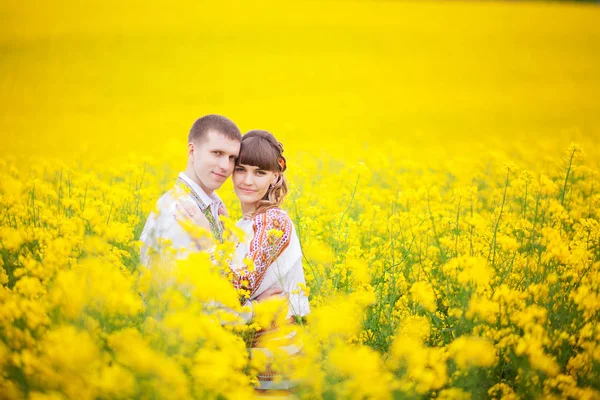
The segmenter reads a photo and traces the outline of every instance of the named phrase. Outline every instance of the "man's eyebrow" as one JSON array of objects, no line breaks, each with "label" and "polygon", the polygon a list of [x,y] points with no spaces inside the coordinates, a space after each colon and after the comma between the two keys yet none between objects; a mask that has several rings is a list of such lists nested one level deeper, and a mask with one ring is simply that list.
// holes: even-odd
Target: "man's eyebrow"
[{"label": "man's eyebrow", "polygon": [[224,153],[231,154],[237,157],[238,156],[234,153],[227,153],[229,152],[225,149],[217,147],[212,147],[214,148],[209,148],[209,151],[214,152],[214,151],[218,151]]}]

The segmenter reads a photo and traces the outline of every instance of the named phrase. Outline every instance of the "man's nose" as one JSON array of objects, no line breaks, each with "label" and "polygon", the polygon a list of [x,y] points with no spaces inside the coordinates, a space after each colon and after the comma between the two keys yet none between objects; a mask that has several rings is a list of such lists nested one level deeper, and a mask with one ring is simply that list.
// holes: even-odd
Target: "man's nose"
[{"label": "man's nose", "polygon": [[219,161],[219,167],[224,170],[226,171],[230,169],[232,163],[230,159],[227,157],[221,157]]}]

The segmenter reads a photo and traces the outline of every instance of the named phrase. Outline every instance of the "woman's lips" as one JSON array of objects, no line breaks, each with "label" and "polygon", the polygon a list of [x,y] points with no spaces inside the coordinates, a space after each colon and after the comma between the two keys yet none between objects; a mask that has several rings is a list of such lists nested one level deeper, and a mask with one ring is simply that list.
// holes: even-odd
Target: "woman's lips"
[{"label": "woman's lips", "polygon": [[241,191],[245,194],[252,194],[256,192],[256,190],[247,189],[243,188],[240,188],[240,192]]}]

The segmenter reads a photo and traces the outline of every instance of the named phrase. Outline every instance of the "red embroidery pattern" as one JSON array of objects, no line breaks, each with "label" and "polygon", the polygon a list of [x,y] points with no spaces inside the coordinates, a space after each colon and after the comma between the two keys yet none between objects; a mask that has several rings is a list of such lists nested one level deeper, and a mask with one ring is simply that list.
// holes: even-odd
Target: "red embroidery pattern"
[{"label": "red embroidery pattern", "polygon": [[[253,223],[254,237],[250,243],[246,257],[251,259],[254,264],[254,269],[251,273],[245,267],[235,283],[236,287],[248,290],[251,297],[259,287],[269,266],[273,264],[290,243],[292,230],[292,222],[286,212],[276,208],[272,208],[254,217]],[[268,234],[273,230],[280,231],[281,235]],[[247,281],[248,285],[242,285],[241,281]]]}]

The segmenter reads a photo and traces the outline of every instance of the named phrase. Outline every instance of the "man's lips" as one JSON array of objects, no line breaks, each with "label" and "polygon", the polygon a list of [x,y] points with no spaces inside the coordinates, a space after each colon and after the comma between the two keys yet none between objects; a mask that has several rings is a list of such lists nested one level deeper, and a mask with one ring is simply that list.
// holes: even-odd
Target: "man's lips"
[{"label": "man's lips", "polygon": [[213,172],[212,172],[214,175],[221,179],[225,179],[228,177],[225,175],[221,174]]}]

